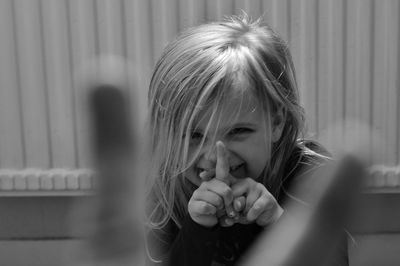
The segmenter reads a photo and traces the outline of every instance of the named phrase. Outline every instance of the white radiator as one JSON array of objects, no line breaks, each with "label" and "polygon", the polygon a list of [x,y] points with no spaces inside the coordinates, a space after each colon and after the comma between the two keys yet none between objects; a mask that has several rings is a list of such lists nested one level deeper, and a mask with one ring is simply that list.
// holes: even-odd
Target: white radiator
[{"label": "white radiator", "polygon": [[86,169],[49,169],[47,170],[33,169],[13,170],[7,169],[2,169],[0,172],[0,196],[31,196],[52,195],[56,196],[67,195],[72,195],[89,194],[93,193],[95,186],[94,174],[93,171]]},{"label": "white radiator", "polygon": [[[0,196],[31,196],[52,195],[56,196],[69,195],[78,195],[93,194],[96,185],[96,181],[93,171],[88,169],[50,169],[46,170],[34,169],[13,170],[9,169],[0,169]],[[378,191],[400,192],[400,166],[392,167],[376,165],[370,168],[370,174],[366,177],[365,184],[366,191],[371,192]]]}]

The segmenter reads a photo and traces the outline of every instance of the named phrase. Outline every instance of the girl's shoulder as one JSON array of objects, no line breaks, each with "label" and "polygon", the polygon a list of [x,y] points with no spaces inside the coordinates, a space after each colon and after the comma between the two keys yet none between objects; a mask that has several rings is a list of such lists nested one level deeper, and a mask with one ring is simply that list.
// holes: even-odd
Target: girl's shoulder
[{"label": "girl's shoulder", "polygon": [[295,148],[294,148],[292,153],[289,158],[287,164],[286,173],[286,177],[287,179],[290,175],[295,176],[299,174],[305,170],[309,170],[311,168],[318,167],[327,163],[331,160],[330,154],[319,142],[312,140],[299,140],[296,144]]}]

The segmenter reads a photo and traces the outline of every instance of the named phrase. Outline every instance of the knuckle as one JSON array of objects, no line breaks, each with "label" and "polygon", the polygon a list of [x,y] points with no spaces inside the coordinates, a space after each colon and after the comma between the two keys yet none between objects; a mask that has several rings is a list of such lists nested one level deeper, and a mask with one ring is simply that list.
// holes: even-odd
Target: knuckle
[{"label": "knuckle", "polygon": [[195,199],[193,195],[192,196],[189,200],[188,205],[194,204],[192,203],[196,200]]},{"label": "knuckle", "polygon": [[211,179],[211,180],[201,183],[204,184],[208,187],[213,187],[217,185],[220,181],[215,178]]},{"label": "knuckle", "polygon": [[258,190],[265,190],[265,186],[262,184],[257,182],[255,185],[255,188]]},{"label": "knuckle", "polygon": [[264,196],[264,198],[266,202],[274,202],[275,200],[275,199],[270,193],[266,193]]},{"label": "knuckle", "polygon": [[246,177],[245,180],[246,183],[252,183],[254,180],[252,178],[248,177]]},{"label": "knuckle", "polygon": [[228,186],[225,186],[222,190],[222,194],[226,197],[232,196],[231,195],[232,191],[231,190]]},{"label": "knuckle", "polygon": [[257,201],[259,202],[257,202],[253,205],[251,209],[253,213],[259,212],[263,207],[261,203],[262,202]]},{"label": "knuckle", "polygon": [[194,191],[192,195],[191,199],[198,198],[199,196],[199,189],[198,189]]},{"label": "knuckle", "polygon": [[268,205],[269,201],[265,199],[260,200],[257,204],[257,205],[259,209],[263,209]]},{"label": "knuckle", "polygon": [[190,213],[194,208],[193,209],[194,205],[193,207],[193,202],[191,199],[188,204],[188,209]]},{"label": "knuckle", "polygon": [[204,181],[206,182],[202,182],[198,189],[195,191],[200,190],[205,190],[208,186],[210,181]]},{"label": "knuckle", "polygon": [[217,205],[216,206],[217,208],[222,207],[223,203],[224,204],[223,200],[219,197],[216,197],[215,202]]},{"label": "knuckle", "polygon": [[253,222],[256,218],[254,214],[254,212],[250,212],[246,215],[248,216],[246,217],[249,222]]},{"label": "knuckle", "polygon": [[219,197],[217,195],[216,203],[217,201],[218,206],[222,206],[223,204],[223,200]]}]

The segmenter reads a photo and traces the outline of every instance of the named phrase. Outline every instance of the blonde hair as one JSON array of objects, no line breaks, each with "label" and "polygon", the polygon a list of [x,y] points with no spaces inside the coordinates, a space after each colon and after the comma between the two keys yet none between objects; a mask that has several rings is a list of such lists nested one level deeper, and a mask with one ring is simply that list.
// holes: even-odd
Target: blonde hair
[{"label": "blonde hair", "polygon": [[[187,210],[187,204],[193,190],[182,177],[182,173],[193,163],[188,157],[189,137],[202,110],[211,110],[212,114],[204,135],[205,137],[212,121],[222,119],[218,115],[228,96],[239,92],[242,96],[251,95],[264,110],[267,125],[270,131],[273,126],[271,116],[280,109],[284,115],[284,124],[281,137],[270,149],[272,156],[264,171],[262,182],[273,195],[277,198],[284,179],[284,166],[295,146],[304,125],[304,112],[300,105],[294,67],[288,47],[284,41],[269,27],[258,20],[253,22],[245,15],[232,17],[222,22],[206,24],[186,30],[166,47],[154,70],[149,89],[151,156],[152,176],[155,180],[153,195],[156,200],[150,218],[153,228],[163,228],[171,218],[180,227]],[[199,146],[199,151],[204,143],[204,137]]]}]

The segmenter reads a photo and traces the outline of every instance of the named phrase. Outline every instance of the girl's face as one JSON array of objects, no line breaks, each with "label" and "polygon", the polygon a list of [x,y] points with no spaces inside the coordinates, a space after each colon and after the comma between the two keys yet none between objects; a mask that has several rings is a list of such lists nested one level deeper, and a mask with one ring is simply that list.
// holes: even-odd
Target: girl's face
[{"label": "girl's face", "polygon": [[[185,177],[198,187],[203,180],[198,176],[201,172],[209,170],[214,171],[216,164],[216,149],[215,144],[217,140],[223,141],[226,147],[231,175],[239,179],[249,177],[256,180],[261,175],[269,160],[270,154],[270,137],[266,126],[265,115],[260,105],[253,99],[248,99],[248,97],[230,99],[226,104],[221,113],[217,114],[219,122],[213,121],[206,135],[204,133],[211,118],[211,111],[206,111],[201,115],[201,119],[197,124],[197,128],[193,130],[190,138],[189,153],[189,160],[192,160],[194,156],[198,155],[191,167],[185,173]],[[203,137],[205,137],[205,141],[198,154],[198,146],[201,142]]]}]

